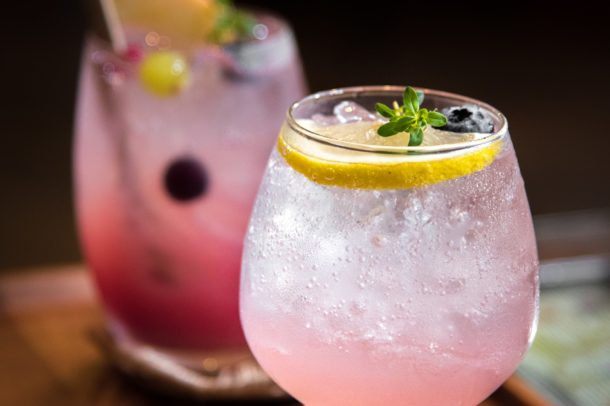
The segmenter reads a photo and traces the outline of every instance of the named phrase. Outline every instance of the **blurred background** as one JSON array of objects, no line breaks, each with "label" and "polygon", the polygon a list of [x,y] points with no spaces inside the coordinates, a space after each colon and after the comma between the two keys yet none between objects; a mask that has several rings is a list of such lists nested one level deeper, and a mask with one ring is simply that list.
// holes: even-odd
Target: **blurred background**
[{"label": "blurred background", "polygon": [[[238,5],[264,7],[285,16],[294,26],[311,91],[359,84],[406,84],[448,90],[481,99],[499,108],[509,118],[510,130],[518,155],[534,215],[610,206],[610,165],[609,152],[610,70],[608,3],[543,1],[513,2],[376,2],[364,7],[354,2],[300,1],[269,1],[237,1]],[[9,36],[4,36],[2,130],[0,170],[0,270],[80,260],[74,222],[71,183],[71,148],[74,105],[82,42],[86,27],[83,3],[76,1],[54,2],[22,2],[2,18]]]},{"label": "blurred background", "polygon": [[[482,2],[466,1],[437,2],[377,1],[364,6],[354,1],[236,1],[236,5],[266,8],[288,19],[295,32],[311,92],[342,86],[384,84],[420,86],[464,94],[488,102],[504,112],[515,145],[534,218],[543,266],[540,326],[536,342],[518,372],[555,404],[576,405],[610,404],[610,284],[599,281],[610,281],[610,126],[608,122],[610,115],[610,4],[584,0],[577,2],[541,1]],[[74,365],[81,362],[87,369],[91,347],[79,343],[92,320],[88,312],[51,312],[55,320],[41,317],[35,329],[36,312],[19,318],[10,316],[11,300],[25,298],[26,309],[37,297],[51,299],[89,285],[69,284],[65,291],[50,283],[34,283],[36,294],[28,294],[12,279],[14,271],[81,262],[72,201],[72,133],[81,51],[87,28],[85,1],[69,0],[52,2],[11,2],[2,13],[2,99],[0,127],[0,277],[0,302],[4,307],[0,337],[5,375],[18,370],[26,377],[15,394],[35,392],[47,398],[48,370],[60,376],[61,390],[68,393],[68,378],[82,374]],[[101,386],[123,396],[123,383],[86,369],[93,383],[82,390],[86,399]],[[58,334],[66,320],[76,336]],[[64,275],[83,275],[82,268],[76,265],[73,274],[64,269]],[[3,393],[11,392],[14,383],[6,379]],[[546,405],[550,403],[498,403],[489,404]],[[119,404],[111,395],[104,404]],[[61,352],[50,344],[54,340]]]}]

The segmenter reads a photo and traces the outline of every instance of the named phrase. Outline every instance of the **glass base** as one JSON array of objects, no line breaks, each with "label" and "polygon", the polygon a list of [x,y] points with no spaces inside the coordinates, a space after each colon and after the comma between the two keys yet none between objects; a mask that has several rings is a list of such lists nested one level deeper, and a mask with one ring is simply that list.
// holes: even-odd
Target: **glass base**
[{"label": "glass base", "polygon": [[185,396],[197,399],[224,400],[263,399],[279,399],[287,397],[286,393],[271,380],[258,364],[247,348],[215,350],[179,350],[152,346],[133,337],[118,323],[110,321],[105,331],[95,333],[94,337],[111,363],[124,373],[139,380],[144,384],[154,390],[183,397]]},{"label": "glass base", "polygon": [[109,331],[115,346],[123,352],[141,355],[144,354],[164,359],[175,364],[179,365],[204,374],[213,376],[218,374],[221,369],[233,366],[241,363],[245,361],[253,361],[253,357],[247,347],[241,348],[200,350],[192,349],[184,349],[163,347],[149,344],[138,339],[132,335],[118,322],[110,319],[107,323]]}]

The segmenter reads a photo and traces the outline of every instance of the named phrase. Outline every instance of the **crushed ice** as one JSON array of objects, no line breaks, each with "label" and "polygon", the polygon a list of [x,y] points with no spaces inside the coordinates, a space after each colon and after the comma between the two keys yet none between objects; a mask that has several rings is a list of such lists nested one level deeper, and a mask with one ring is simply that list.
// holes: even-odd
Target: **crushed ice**
[{"label": "crushed ice", "polygon": [[352,101],[344,101],[337,104],[333,109],[333,115],[314,114],[311,118],[316,124],[323,126],[327,126],[347,123],[367,121],[377,121],[381,118],[377,115],[372,113],[362,106]]}]

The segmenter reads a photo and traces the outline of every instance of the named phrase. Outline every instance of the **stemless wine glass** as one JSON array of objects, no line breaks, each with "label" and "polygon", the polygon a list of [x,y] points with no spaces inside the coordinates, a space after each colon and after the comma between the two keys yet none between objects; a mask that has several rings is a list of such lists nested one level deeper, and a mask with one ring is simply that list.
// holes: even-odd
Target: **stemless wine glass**
[{"label": "stemless wine glass", "polygon": [[[240,325],[238,307],[239,273],[243,238],[258,186],[286,106],[304,95],[304,80],[292,32],[286,22],[270,14],[256,13],[257,24],[251,39],[225,46],[207,45],[168,49],[171,39],[139,27],[126,27],[130,47],[120,56],[111,50],[110,45],[94,35],[88,37],[83,58],[75,137],[75,192],[81,244],[107,313],[109,327],[116,344],[128,350],[142,345],[159,350],[185,364],[202,367],[202,357],[218,352],[248,351]],[[218,362],[207,362],[206,367],[215,368]]]},{"label": "stemless wine glass", "polygon": [[424,106],[431,109],[472,103],[493,116],[494,132],[475,140],[449,145],[410,147],[374,145],[334,139],[303,125],[301,120],[327,116],[341,102],[355,102],[373,112],[375,103],[402,100],[402,88],[386,86],[338,89],[314,94],[292,105],[280,133],[276,150],[272,153],[251,218],[244,249],[240,301],[241,318],[249,346],[262,366],[279,385],[306,405],[476,405],[485,398],[515,370],[533,338],[536,323],[538,292],[538,261],[531,217],[523,184],[504,115],[490,105],[459,95],[424,89]]}]

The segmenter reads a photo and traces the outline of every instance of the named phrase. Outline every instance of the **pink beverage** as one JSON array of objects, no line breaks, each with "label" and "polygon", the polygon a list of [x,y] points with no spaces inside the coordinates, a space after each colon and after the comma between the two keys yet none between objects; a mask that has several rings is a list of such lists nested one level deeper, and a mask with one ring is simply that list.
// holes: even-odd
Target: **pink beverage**
[{"label": "pink beverage", "polygon": [[[93,36],[89,36],[84,53],[76,125],[75,162],[76,203],[82,247],[107,312],[110,328],[118,342],[134,342],[181,350],[205,350],[243,348],[245,344],[238,313],[238,281],[243,238],[256,192],[286,106],[304,94],[304,81],[292,33],[286,23],[272,16],[257,14],[256,38],[222,47],[201,45],[175,51],[184,58],[189,82],[175,94],[158,96],[143,84],[141,67],[149,56],[163,53],[168,40],[140,29],[128,31],[131,45],[126,55],[116,56],[104,42]],[[165,78],[161,77],[157,87],[162,92]],[[153,65],[152,81],[159,74]]]},{"label": "pink beverage", "polygon": [[249,346],[262,367],[283,388],[306,405],[475,405],[484,400],[515,370],[533,338],[537,311],[538,281],[537,252],[527,198],[504,116],[492,107],[466,97],[426,90],[424,104],[439,109],[457,105],[477,106],[490,121],[489,134],[458,134],[426,128],[423,145],[407,148],[404,139],[378,137],[369,130],[379,126],[381,118],[360,108],[355,102],[372,111],[375,102],[401,100],[400,88],[364,88],[337,89],[306,98],[292,107],[263,180],[247,234],[242,268],[241,315]]}]

